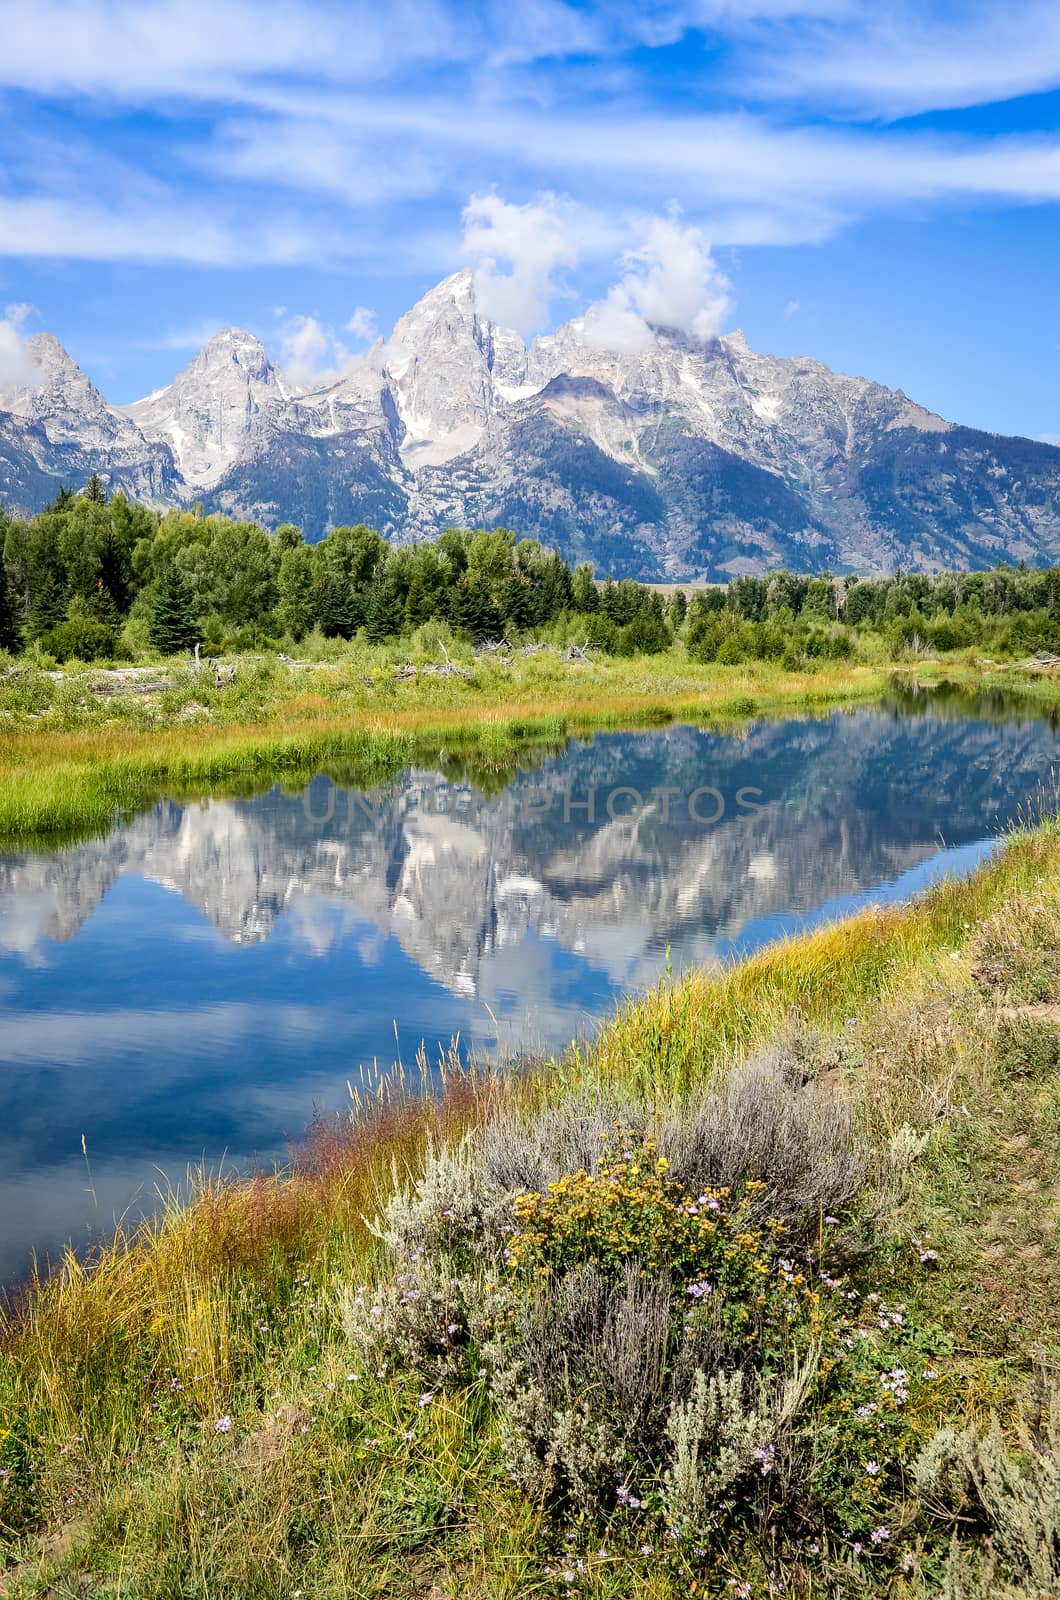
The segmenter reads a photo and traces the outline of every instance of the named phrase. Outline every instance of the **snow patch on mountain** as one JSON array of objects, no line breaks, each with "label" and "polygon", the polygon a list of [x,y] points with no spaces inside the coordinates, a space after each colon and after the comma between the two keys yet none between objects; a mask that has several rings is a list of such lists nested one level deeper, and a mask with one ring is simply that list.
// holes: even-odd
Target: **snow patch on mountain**
[{"label": "snow patch on mountain", "polygon": [[529,343],[483,314],[473,272],[464,269],[441,281],[399,320],[390,336],[312,388],[296,382],[269,358],[259,338],[239,328],[221,329],[170,384],[127,406],[112,408],[58,342],[44,333],[26,342],[35,378],[0,397],[0,498],[29,510],[43,502],[48,486],[99,470],[109,484],[162,506],[203,499],[209,508],[263,520],[301,520],[312,538],[338,523],[367,519],[397,541],[433,535],[448,525],[508,525],[618,574],[722,575],[786,565],[874,571],[902,565],[984,565],[998,558],[1035,560],[1060,555],[1060,474],[1049,446],[962,430],[895,391],[806,357],[780,358],[753,351],[740,330],[707,339],[671,326],[650,326],[648,338],[608,349],[592,316],[579,317]]}]

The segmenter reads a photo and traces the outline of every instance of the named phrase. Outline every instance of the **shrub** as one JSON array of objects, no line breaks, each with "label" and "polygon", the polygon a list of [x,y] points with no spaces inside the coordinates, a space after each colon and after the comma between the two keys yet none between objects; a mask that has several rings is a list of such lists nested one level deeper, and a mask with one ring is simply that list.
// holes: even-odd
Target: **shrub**
[{"label": "shrub", "polygon": [[922,1451],[914,1467],[914,1480],[928,1510],[957,1524],[975,1520],[988,1536],[992,1551],[1028,1600],[1047,1600],[1060,1588],[1060,1392],[1054,1391],[1046,1400],[1040,1395],[1034,1399],[1034,1426],[1024,1418],[1018,1428],[1018,1454],[1010,1451],[997,1416],[992,1416],[987,1429],[946,1427],[938,1431]]},{"label": "shrub", "polygon": [[732,1071],[718,1089],[695,1096],[677,1110],[658,1110],[627,1099],[579,1096],[525,1118],[509,1112],[495,1116],[481,1133],[483,1181],[496,1193],[542,1190],[565,1174],[593,1168],[616,1124],[649,1127],[659,1155],[667,1161],[670,1178],[691,1192],[724,1185],[734,1191],[751,1179],[762,1183],[751,1214],[755,1220],[774,1214],[800,1239],[812,1235],[821,1214],[840,1211],[859,1191],[865,1175],[865,1153],[855,1138],[849,1108],[814,1084],[799,1082],[798,1070],[779,1054]]},{"label": "shrub", "polygon": [[[721,1088],[668,1108],[597,1092],[528,1111],[498,1111],[454,1145],[429,1148],[419,1179],[392,1194],[376,1227],[389,1263],[376,1285],[338,1291],[347,1336],[373,1369],[394,1358],[431,1387],[486,1381],[499,1414],[505,1460],[516,1481],[554,1507],[577,1505],[581,1516],[606,1518],[636,1510],[682,1539],[706,1541],[734,1519],[767,1522],[781,1506],[792,1536],[830,1495],[851,1525],[870,1513],[847,1482],[882,1434],[878,1403],[855,1415],[843,1382],[871,1401],[882,1380],[867,1355],[889,1323],[872,1297],[870,1331],[854,1338],[858,1299],[837,1271],[851,1244],[837,1216],[859,1192],[866,1165],[847,1111],[778,1057],[735,1070]],[[834,1403],[833,1433],[844,1451],[836,1480],[819,1473],[816,1434]]]},{"label": "shrub", "polygon": [[672,643],[670,632],[662,619],[649,614],[637,618],[618,630],[610,647],[613,654],[622,657],[630,657],[642,654],[658,654],[668,649]]},{"label": "shrub", "polygon": [[81,616],[56,624],[41,637],[41,646],[60,663],[73,659],[89,662],[105,659],[112,659],[120,653],[118,634],[113,625]]}]

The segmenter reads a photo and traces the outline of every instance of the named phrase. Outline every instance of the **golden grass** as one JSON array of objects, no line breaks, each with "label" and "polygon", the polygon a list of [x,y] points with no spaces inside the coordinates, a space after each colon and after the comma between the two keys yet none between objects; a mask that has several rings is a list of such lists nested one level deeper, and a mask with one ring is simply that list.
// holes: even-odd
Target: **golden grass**
[{"label": "golden grass", "polygon": [[[853,1044],[835,1057],[867,1133],[883,1144],[906,1124],[936,1128],[931,1158],[889,1203],[898,1231],[930,1226],[953,1263],[918,1288],[897,1278],[887,1296],[920,1297],[928,1319],[941,1318],[955,1296],[972,1309],[964,1365],[944,1392],[973,1416],[1005,1395],[998,1359],[1024,1305],[1042,1339],[1055,1335],[1037,1236],[1047,1227],[1051,1177],[1042,1158],[1042,1194],[1027,1198],[1012,1159],[1013,1139],[1046,1139],[1060,1107],[1021,1091],[1007,1096],[988,1061],[998,1017],[988,1006],[961,1020],[962,995],[972,993],[970,950],[980,957],[986,924],[995,943],[1020,947],[1035,916],[1060,919],[1060,831],[1052,824],[1013,839],[971,879],[942,885],[911,905],[872,911],[767,948],[741,964],[663,985],[607,1022],[596,1042],[510,1078],[449,1072],[443,1092],[431,1098],[398,1081],[349,1125],[321,1124],[288,1173],[226,1183],[205,1180],[191,1204],[167,1208],[84,1264],[71,1257],[0,1322],[0,1433],[11,1427],[38,1458],[34,1514],[46,1528],[79,1528],[61,1560],[30,1540],[17,1544],[28,1594],[65,1572],[76,1594],[79,1572],[128,1571],[121,1595],[276,1595],[302,1586],[308,1596],[452,1593],[488,1597],[550,1591],[540,1575],[551,1537],[539,1509],[520,1498],[502,1476],[490,1409],[474,1388],[421,1411],[412,1381],[398,1373],[345,1389],[342,1340],[328,1311],[335,1281],[370,1277],[376,1244],[365,1222],[396,1177],[418,1170],[428,1140],[456,1136],[510,1096],[527,1105],[599,1082],[668,1098],[795,1027]],[[609,1556],[593,1594],[686,1593],[630,1556]],[[1022,1193],[1028,1254],[1013,1266],[990,1255],[989,1213],[1002,1219]],[[195,1389],[181,1404],[201,1430],[177,1432],[160,1410],[171,1375]],[[213,1435],[218,1417],[235,1417],[236,1448]],[[288,1423],[307,1418],[304,1438]]]},{"label": "golden grass", "polygon": [[506,678],[493,669],[476,668],[476,680],[384,682],[376,689],[334,673],[334,693],[277,692],[251,717],[241,701],[232,720],[146,727],[123,719],[114,724],[13,731],[0,735],[0,836],[23,837],[105,826],[114,810],[146,804],[164,794],[188,795],[201,786],[288,776],[304,781],[318,770],[353,768],[367,775],[392,773],[408,761],[482,752],[515,757],[522,745],[600,730],[794,713],[870,701],[881,693],[886,675],[870,667],[788,674],[762,664],[730,668],[600,662],[587,666],[516,671]]}]

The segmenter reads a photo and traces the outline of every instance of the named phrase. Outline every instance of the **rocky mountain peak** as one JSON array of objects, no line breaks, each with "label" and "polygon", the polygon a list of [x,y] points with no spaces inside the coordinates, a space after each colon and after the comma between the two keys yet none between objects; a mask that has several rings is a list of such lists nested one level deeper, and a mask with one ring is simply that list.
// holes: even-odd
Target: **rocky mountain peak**
[{"label": "rocky mountain peak", "polygon": [[394,325],[392,352],[386,369],[397,412],[404,429],[402,455],[411,466],[440,466],[472,449],[480,442],[490,423],[497,398],[493,385],[495,360],[508,387],[518,387],[525,374],[526,352],[518,335],[510,330],[499,330],[478,312],[473,271],[465,269],[448,277],[430,291]]},{"label": "rocky mountain peak", "polygon": [[276,370],[267,356],[264,345],[256,336],[233,326],[218,331],[207,341],[186,370],[207,371],[233,366],[249,380],[268,383]]},{"label": "rocky mountain peak", "polygon": [[366,520],[397,541],[433,535],[447,526],[510,526],[617,576],[718,577],[787,567],[865,571],[991,565],[998,559],[1041,561],[1060,558],[1060,468],[1055,447],[955,428],[897,391],[810,359],[755,352],[740,329],[708,342],[669,328],[607,346],[598,317],[579,316],[530,344],[486,315],[476,274],[466,268],[443,279],[399,320],[390,339],[308,391],[290,384],[256,337],[240,328],[219,329],[168,386],[121,410],[109,406],[57,340],[40,334],[28,343],[40,380],[0,399],[0,498],[15,509],[38,510],[59,483],[77,483],[97,469],[114,486],[162,505],[203,499],[210,508],[263,521],[298,520],[312,539],[336,523]]},{"label": "rocky mountain peak", "polygon": [[286,409],[291,397],[278,368],[270,361],[261,340],[241,329],[228,327],[213,335],[171,384],[122,409],[147,437],[167,441],[186,480],[209,489],[238,461],[244,457],[262,433],[263,420]]},{"label": "rocky mountain peak", "polygon": [[4,409],[43,426],[52,440],[80,440],[87,428],[112,438],[118,421],[116,414],[56,336],[43,332],[32,335],[26,342],[26,349],[35,370],[34,382],[16,387],[4,400]]}]

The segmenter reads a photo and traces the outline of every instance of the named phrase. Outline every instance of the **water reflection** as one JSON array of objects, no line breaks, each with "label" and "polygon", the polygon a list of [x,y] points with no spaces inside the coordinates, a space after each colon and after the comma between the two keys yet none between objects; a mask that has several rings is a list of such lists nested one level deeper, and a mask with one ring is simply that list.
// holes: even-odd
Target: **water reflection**
[{"label": "water reflection", "polygon": [[[912,892],[936,865],[965,866],[1050,776],[1056,739],[1045,722],[921,702],[785,724],[757,723],[734,737],[687,728],[599,737],[516,775],[498,794],[425,770],[368,792],[339,790],[320,777],[302,794],[160,806],[97,838],[57,852],[0,856],[0,1274],[18,1269],[30,1244],[48,1244],[92,1220],[103,1226],[162,1170],[174,1177],[188,1161],[269,1157],[303,1127],[315,1104],[334,1105],[356,1064],[460,1037],[487,1049],[561,1045],[630,992],[656,979],[669,956],[676,969],[748,948],[804,920],[844,909],[862,896]],[[80,1150],[84,1132],[93,1164],[94,1206]]]}]

